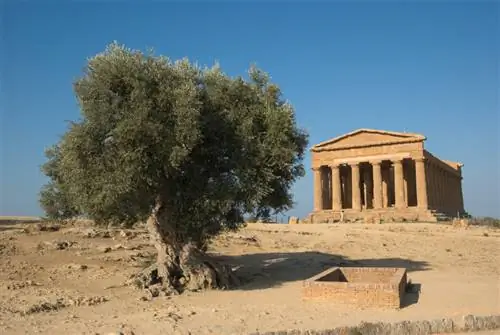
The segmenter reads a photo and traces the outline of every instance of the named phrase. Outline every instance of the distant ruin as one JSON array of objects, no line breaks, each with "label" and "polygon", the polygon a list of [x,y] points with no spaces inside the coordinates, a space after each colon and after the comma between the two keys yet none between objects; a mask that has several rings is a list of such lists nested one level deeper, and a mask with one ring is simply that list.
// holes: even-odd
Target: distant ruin
[{"label": "distant ruin", "polygon": [[311,152],[314,175],[314,209],[306,221],[313,222],[329,222],[364,219],[368,216],[375,217],[381,220],[402,220],[432,222],[444,217],[455,217],[465,213],[462,188],[462,169],[463,164],[439,159],[424,149],[425,136],[417,134],[404,133],[367,129],[360,129],[318,144],[312,147]]}]

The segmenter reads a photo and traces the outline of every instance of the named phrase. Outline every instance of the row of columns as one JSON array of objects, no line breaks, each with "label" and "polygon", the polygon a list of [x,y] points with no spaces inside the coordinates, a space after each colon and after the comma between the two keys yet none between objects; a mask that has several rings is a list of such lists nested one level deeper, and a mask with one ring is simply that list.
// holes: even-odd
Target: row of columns
[{"label": "row of columns", "polygon": [[464,206],[462,188],[462,178],[460,169],[457,173],[453,173],[439,165],[429,161],[426,167],[428,172],[428,184],[430,189],[429,196],[429,206],[438,210],[452,214],[460,214],[464,212]]},{"label": "row of columns", "polygon": [[[405,195],[405,183],[402,158],[397,160],[391,160],[394,170],[394,182],[395,208],[408,208],[407,199]],[[424,158],[415,159],[416,194],[417,192],[417,206],[424,209],[428,209],[427,185],[425,163]],[[381,165],[382,161],[378,160],[368,161],[371,164],[373,173],[373,208],[378,209],[384,207],[383,199],[383,182]],[[332,202],[332,210],[342,210],[340,172],[340,165],[330,165],[332,180],[331,186]],[[361,192],[358,186],[360,182],[360,175],[359,162],[350,163],[352,182],[352,209],[361,211]],[[322,203],[323,199],[322,192],[322,180],[320,167],[314,169],[314,210],[322,210]]]}]

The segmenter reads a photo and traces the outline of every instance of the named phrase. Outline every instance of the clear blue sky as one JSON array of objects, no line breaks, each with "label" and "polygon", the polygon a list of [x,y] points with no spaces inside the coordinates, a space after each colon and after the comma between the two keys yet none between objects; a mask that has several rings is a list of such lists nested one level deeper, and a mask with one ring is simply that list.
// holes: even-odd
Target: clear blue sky
[{"label": "clear blue sky", "polygon": [[[310,132],[310,145],[359,128],[371,128],[422,133],[427,136],[426,148],[441,158],[463,162],[465,205],[470,214],[500,217],[499,114],[499,3],[475,1],[361,2],[278,2],[266,4],[262,2],[212,3],[123,2],[113,1],[7,1],[0,6],[1,104],[1,171],[0,215],[39,215],[37,194],[45,179],[38,170],[44,160],[43,149],[56,142],[66,127],[65,120],[77,119],[79,115],[71,85],[80,74],[87,58],[101,51],[114,40],[133,48],[154,47],[157,52],[175,59],[186,56],[203,64],[211,65],[217,59],[225,71],[232,75],[243,74],[252,62],[268,71],[296,108],[299,123]],[[309,155],[305,162],[309,173],[294,186],[296,208],[289,214],[303,216],[312,209],[312,182]]]}]

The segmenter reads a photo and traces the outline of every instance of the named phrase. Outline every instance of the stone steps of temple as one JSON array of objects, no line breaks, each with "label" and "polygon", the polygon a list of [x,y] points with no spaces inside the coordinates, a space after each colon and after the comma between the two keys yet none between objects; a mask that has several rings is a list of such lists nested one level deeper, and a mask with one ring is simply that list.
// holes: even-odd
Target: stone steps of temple
[{"label": "stone steps of temple", "polygon": [[436,210],[424,210],[413,207],[403,209],[396,209],[392,208],[388,209],[380,209],[362,210],[361,212],[348,209],[341,211],[324,210],[319,212],[312,212],[303,222],[316,223],[350,222],[377,222],[381,223],[386,222],[438,222],[451,221],[453,217],[446,213]]}]

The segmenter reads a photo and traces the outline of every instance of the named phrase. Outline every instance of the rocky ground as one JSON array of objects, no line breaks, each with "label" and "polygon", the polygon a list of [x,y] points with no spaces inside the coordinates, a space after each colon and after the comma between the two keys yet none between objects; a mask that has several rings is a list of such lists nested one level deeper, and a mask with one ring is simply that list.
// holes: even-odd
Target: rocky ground
[{"label": "rocky ground", "polygon": [[[483,227],[464,228],[441,224],[358,224],[302,225],[250,224],[239,232],[220,236],[212,245],[209,251],[222,261],[231,264],[244,283],[234,290],[184,294],[180,296],[151,298],[151,294],[125,285],[131,275],[148,265],[154,254],[144,230],[110,230],[91,227],[87,222],[62,227],[54,224],[13,223],[0,221],[0,334],[106,334],[119,331],[140,334],[247,334],[252,332],[293,329],[325,329],[367,321],[390,321],[432,319],[470,314],[487,315],[500,313],[499,258],[500,230]],[[420,293],[408,294],[401,310],[354,309],[327,302],[301,301],[301,281],[333,265],[386,266],[407,267],[409,277],[420,289]]]}]

